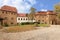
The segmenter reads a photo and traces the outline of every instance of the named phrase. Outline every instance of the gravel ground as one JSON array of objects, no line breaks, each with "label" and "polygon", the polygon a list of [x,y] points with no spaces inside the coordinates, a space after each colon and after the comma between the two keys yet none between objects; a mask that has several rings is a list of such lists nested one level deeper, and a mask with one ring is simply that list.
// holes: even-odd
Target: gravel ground
[{"label": "gravel ground", "polygon": [[51,27],[48,27],[35,30],[31,31],[22,32],[14,33],[6,33],[0,32],[0,40],[60,40],[60,25],[51,25]]}]

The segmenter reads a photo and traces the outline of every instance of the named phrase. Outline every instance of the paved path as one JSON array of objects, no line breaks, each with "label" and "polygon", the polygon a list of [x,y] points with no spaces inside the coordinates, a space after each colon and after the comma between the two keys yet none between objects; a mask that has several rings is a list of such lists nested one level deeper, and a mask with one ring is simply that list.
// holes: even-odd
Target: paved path
[{"label": "paved path", "polygon": [[54,26],[49,27],[36,30],[23,32],[15,33],[0,33],[0,40],[60,40],[60,26],[58,24],[57,26],[53,25]]}]

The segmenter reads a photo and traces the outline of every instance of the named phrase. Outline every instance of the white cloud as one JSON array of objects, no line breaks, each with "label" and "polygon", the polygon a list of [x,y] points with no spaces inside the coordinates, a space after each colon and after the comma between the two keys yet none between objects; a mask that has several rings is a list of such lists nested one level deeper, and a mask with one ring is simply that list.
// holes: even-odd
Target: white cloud
[{"label": "white cloud", "polygon": [[32,6],[32,5],[36,4],[36,0],[3,0],[2,5],[0,6],[7,5],[8,5],[16,7],[18,10],[18,12],[28,12],[29,10]]},{"label": "white cloud", "polygon": [[4,3],[8,2],[8,0],[3,0]]},{"label": "white cloud", "polygon": [[39,11],[47,11],[47,9],[42,9]]},{"label": "white cloud", "polygon": [[3,0],[2,5],[9,5],[10,1],[11,0]]},{"label": "white cloud", "polygon": [[36,3],[36,0],[35,1],[33,0],[28,0],[32,5]]}]

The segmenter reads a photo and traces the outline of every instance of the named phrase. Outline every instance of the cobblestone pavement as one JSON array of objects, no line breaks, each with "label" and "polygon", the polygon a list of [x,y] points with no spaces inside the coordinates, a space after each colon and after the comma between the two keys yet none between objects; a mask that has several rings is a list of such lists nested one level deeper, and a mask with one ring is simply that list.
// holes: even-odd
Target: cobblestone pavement
[{"label": "cobblestone pavement", "polygon": [[31,31],[22,32],[14,33],[1,33],[0,31],[0,40],[60,40],[60,25],[51,25],[51,27],[48,27],[35,30]]}]

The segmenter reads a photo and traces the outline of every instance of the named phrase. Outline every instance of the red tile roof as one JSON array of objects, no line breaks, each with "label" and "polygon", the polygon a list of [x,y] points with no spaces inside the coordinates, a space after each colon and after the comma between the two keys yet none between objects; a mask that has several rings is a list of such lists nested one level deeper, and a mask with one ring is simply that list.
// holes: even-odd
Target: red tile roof
[{"label": "red tile roof", "polygon": [[57,14],[55,12],[51,11],[46,11],[50,13],[47,14]]},{"label": "red tile roof", "polygon": [[17,9],[14,7],[9,6],[5,5],[1,7],[1,10],[12,11],[13,12],[17,12]]},{"label": "red tile roof", "polygon": [[18,17],[26,17],[26,14],[25,13],[22,13],[18,14]]},{"label": "red tile roof", "polygon": [[43,11],[40,11],[35,14],[42,14],[44,15],[48,12]]},{"label": "red tile roof", "polygon": [[42,15],[53,14],[57,14],[52,11],[40,11],[35,13],[37,14],[35,15],[40,15],[38,14]]}]

